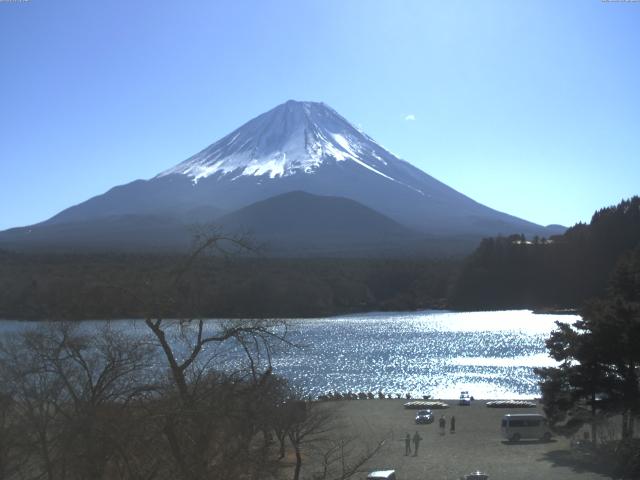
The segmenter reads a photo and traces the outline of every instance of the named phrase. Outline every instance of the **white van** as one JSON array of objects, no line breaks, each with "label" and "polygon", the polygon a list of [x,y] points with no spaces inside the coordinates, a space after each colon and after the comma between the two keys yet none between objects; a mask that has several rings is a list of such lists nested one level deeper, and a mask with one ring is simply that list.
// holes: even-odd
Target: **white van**
[{"label": "white van", "polygon": [[522,439],[535,439],[547,441],[551,440],[551,433],[546,419],[543,415],[537,414],[507,414],[503,416],[501,425],[503,437],[511,441],[516,442]]}]

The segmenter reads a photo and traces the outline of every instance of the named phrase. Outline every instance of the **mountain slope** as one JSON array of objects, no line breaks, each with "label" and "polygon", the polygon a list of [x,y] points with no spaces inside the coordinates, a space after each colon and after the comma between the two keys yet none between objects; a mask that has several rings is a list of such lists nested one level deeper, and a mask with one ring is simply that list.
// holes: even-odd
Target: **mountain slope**
[{"label": "mountain slope", "polygon": [[124,214],[99,217],[101,218],[66,222],[44,223],[29,227],[10,229],[0,233],[0,246],[16,250],[79,251],[164,251],[178,248],[183,249],[188,248],[190,244],[189,226],[176,217],[145,214]]},{"label": "mountain slope", "polygon": [[246,232],[257,241],[266,242],[269,252],[285,252],[292,254],[311,252],[337,253],[358,255],[376,250],[398,250],[402,247],[416,247],[422,236],[377,212],[352,200],[338,197],[317,196],[305,192],[295,191],[273,197],[260,201],[219,218],[218,222],[228,232]]}]

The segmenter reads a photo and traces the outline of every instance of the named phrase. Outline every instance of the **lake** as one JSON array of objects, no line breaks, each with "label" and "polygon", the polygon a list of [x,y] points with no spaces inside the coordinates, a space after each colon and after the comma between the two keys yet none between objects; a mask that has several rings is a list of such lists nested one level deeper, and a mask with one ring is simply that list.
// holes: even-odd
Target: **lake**
[{"label": "lake", "polygon": [[[547,356],[544,342],[555,326],[554,321],[573,322],[580,317],[573,315],[539,315],[526,310],[513,311],[469,312],[428,311],[414,312],[380,312],[315,319],[290,320],[291,338],[299,347],[279,352],[273,360],[274,372],[287,377],[313,396],[330,391],[376,392],[410,394],[415,398],[427,394],[437,398],[457,398],[460,391],[467,390],[476,398],[530,398],[540,395],[533,367],[554,365],[554,361]],[[0,322],[1,333],[37,327],[39,323]],[[139,320],[111,322],[133,333],[147,332]],[[87,328],[93,328],[101,323],[93,321],[82,324]]]},{"label": "lake", "polygon": [[414,397],[426,394],[441,398],[457,398],[461,390],[468,390],[475,398],[529,398],[540,395],[533,367],[552,366],[555,362],[547,356],[544,341],[555,327],[554,321],[573,322],[580,317],[569,315],[539,315],[526,310],[484,312],[453,312],[435,311],[362,314],[321,319],[295,321],[297,339],[309,346],[301,352],[288,352],[276,359],[275,370],[310,389],[315,395],[329,390],[401,393],[410,393]]}]

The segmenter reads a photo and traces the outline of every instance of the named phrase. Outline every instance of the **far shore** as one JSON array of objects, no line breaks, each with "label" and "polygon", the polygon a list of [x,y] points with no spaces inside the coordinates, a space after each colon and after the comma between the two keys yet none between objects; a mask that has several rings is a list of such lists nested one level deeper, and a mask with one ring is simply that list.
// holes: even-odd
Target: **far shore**
[{"label": "far shore", "polygon": [[[240,315],[234,316],[227,315],[215,316],[204,316],[203,319],[208,320],[226,319],[233,320],[241,320],[249,318],[266,320],[276,318],[287,321],[294,320],[307,320],[366,315],[371,314],[394,314],[403,313],[412,314],[434,312],[455,312],[464,313],[518,310],[526,310],[538,315],[579,315],[579,310],[575,308],[560,309],[552,307],[527,307],[495,308],[490,306],[471,309],[457,308],[439,304],[432,306],[423,306],[413,309],[398,309],[372,306],[362,309],[345,309],[322,312],[313,315],[305,314],[276,317],[271,315],[259,316]],[[124,317],[120,316],[108,317],[94,317],[78,318],[25,316],[16,315],[12,317],[0,317],[0,322],[23,322],[27,323],[48,322],[74,322],[91,321],[95,322],[144,321],[145,317]],[[173,320],[173,316],[167,316],[166,320]],[[193,317],[197,320],[202,317]]]}]

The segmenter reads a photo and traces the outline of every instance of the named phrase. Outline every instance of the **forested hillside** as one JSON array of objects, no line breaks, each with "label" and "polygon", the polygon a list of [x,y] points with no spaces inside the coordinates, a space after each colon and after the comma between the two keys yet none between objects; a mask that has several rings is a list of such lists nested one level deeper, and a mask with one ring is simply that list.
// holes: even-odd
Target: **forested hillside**
[{"label": "forested hillside", "polygon": [[582,305],[585,300],[603,294],[616,263],[622,255],[640,244],[640,198],[636,196],[617,205],[599,210],[593,216],[589,224],[578,224],[567,230],[565,234],[548,239],[538,238],[528,241],[521,235],[485,239],[464,264],[451,294],[449,304],[455,308],[473,309],[496,308],[525,308],[548,307],[570,308]]},{"label": "forested hillside", "polygon": [[408,310],[432,308],[472,309],[542,308],[579,308],[587,299],[602,295],[615,265],[621,255],[640,244],[640,197],[635,197],[596,212],[589,224],[577,224],[560,237],[527,239],[522,235],[485,239],[463,263],[454,259],[356,259],[236,257],[232,259],[208,256],[189,268],[188,275],[176,283],[176,276],[189,257],[177,255],[103,254],[34,254],[0,251],[0,318],[33,319],[138,318],[156,312],[166,316],[237,317],[308,317],[377,310]]},{"label": "forested hillside", "polygon": [[166,316],[239,317],[307,317],[376,310],[407,310],[445,306],[447,290],[458,262],[447,260],[295,259],[240,258],[231,259],[207,257],[191,267],[187,276],[176,282],[177,275],[186,261],[186,256],[116,254],[93,255],[31,254],[0,252],[0,318],[31,319],[140,318],[156,312]]}]

